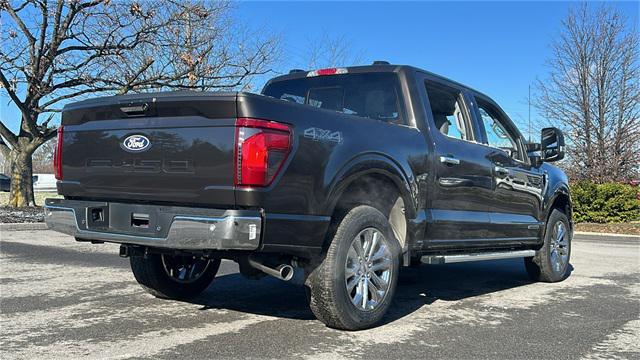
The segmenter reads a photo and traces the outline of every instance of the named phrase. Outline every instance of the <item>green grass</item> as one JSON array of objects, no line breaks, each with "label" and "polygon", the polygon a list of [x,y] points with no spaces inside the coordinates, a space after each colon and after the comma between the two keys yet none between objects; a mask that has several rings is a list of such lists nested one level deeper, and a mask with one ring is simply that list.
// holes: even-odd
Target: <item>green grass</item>
[{"label": "green grass", "polygon": [[[41,207],[44,203],[45,198],[62,198],[62,196],[57,194],[56,192],[35,192],[35,197],[36,205]],[[9,198],[9,192],[0,192],[0,206],[2,206],[7,205]]]}]

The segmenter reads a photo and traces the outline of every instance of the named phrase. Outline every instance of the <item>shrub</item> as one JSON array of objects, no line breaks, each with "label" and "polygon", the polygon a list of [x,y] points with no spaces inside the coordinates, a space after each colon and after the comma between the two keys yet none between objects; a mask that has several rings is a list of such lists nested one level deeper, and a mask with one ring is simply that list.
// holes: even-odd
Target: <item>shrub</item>
[{"label": "shrub", "polygon": [[609,183],[597,184],[587,181],[582,181],[571,184],[571,194],[573,203],[574,219],[577,222],[592,222],[597,223],[624,222],[640,220],[640,201],[638,198],[638,188],[630,185],[617,183]]}]

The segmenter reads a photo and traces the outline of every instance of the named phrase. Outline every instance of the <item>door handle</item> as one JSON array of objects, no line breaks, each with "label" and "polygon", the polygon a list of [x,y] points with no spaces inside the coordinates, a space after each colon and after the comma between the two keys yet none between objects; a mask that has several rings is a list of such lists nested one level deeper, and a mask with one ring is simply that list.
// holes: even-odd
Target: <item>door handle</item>
[{"label": "door handle", "polygon": [[496,174],[500,176],[501,177],[505,177],[509,175],[510,173],[509,169],[499,166],[495,166],[494,171],[495,169]]},{"label": "door handle", "polygon": [[454,157],[446,156],[440,156],[440,162],[449,165],[458,165],[460,164],[460,160]]}]

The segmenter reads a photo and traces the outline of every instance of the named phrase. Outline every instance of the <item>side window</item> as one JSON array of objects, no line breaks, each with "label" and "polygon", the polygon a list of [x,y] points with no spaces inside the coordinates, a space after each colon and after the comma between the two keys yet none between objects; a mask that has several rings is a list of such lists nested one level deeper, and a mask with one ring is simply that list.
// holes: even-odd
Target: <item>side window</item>
[{"label": "side window", "polygon": [[463,112],[465,108],[462,98],[462,94],[459,90],[436,83],[430,82],[426,82],[426,88],[432,112],[435,128],[439,130],[443,135],[454,138],[463,140],[472,141],[473,137],[470,126]]},{"label": "side window", "polygon": [[518,160],[522,160],[519,151],[518,142],[517,144],[515,134],[510,133],[501,121],[496,111],[493,111],[489,105],[478,102],[478,111],[487,136],[487,142],[489,146],[501,149],[507,153],[511,157]]}]

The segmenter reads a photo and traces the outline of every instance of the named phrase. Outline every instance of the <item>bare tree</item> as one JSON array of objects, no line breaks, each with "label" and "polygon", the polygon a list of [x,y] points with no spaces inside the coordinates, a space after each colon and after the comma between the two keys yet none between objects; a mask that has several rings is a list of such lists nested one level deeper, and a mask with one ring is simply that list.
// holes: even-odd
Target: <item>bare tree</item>
[{"label": "bare tree", "polygon": [[33,153],[32,158],[32,171],[35,173],[50,174],[54,174],[53,162],[53,158],[54,150],[56,146],[56,140],[55,138],[45,142]]},{"label": "bare tree", "polygon": [[638,176],[640,164],[640,79],[638,35],[636,29],[627,30],[623,16],[607,5],[594,9],[586,4],[571,9],[562,26],[562,31],[558,39],[552,43],[553,56],[547,61],[550,72],[548,77],[538,81],[539,95],[535,104],[551,122],[565,131],[569,140],[568,151],[569,155],[568,170],[574,180],[587,179],[598,182],[626,180]]},{"label": "bare tree", "polygon": [[305,55],[307,61],[307,65],[309,69],[356,65],[361,62],[363,56],[362,51],[355,48],[353,43],[347,36],[343,35],[333,36],[325,31],[318,37],[309,39]]},{"label": "bare tree", "polygon": [[0,119],[0,135],[4,140],[0,145],[1,153],[12,162],[12,187],[9,206],[22,206],[33,204],[32,171],[32,155],[37,148],[56,135],[56,128],[52,125],[65,102],[91,95],[135,92],[171,89],[207,90],[212,89],[234,89],[249,83],[253,76],[267,73],[278,49],[279,38],[244,31],[234,20],[229,2],[218,2],[202,0],[147,0],[143,1],[79,0],[0,0],[0,20],[2,24],[0,62],[0,91],[6,94],[21,116],[19,132],[15,134],[10,131],[4,118]]}]

